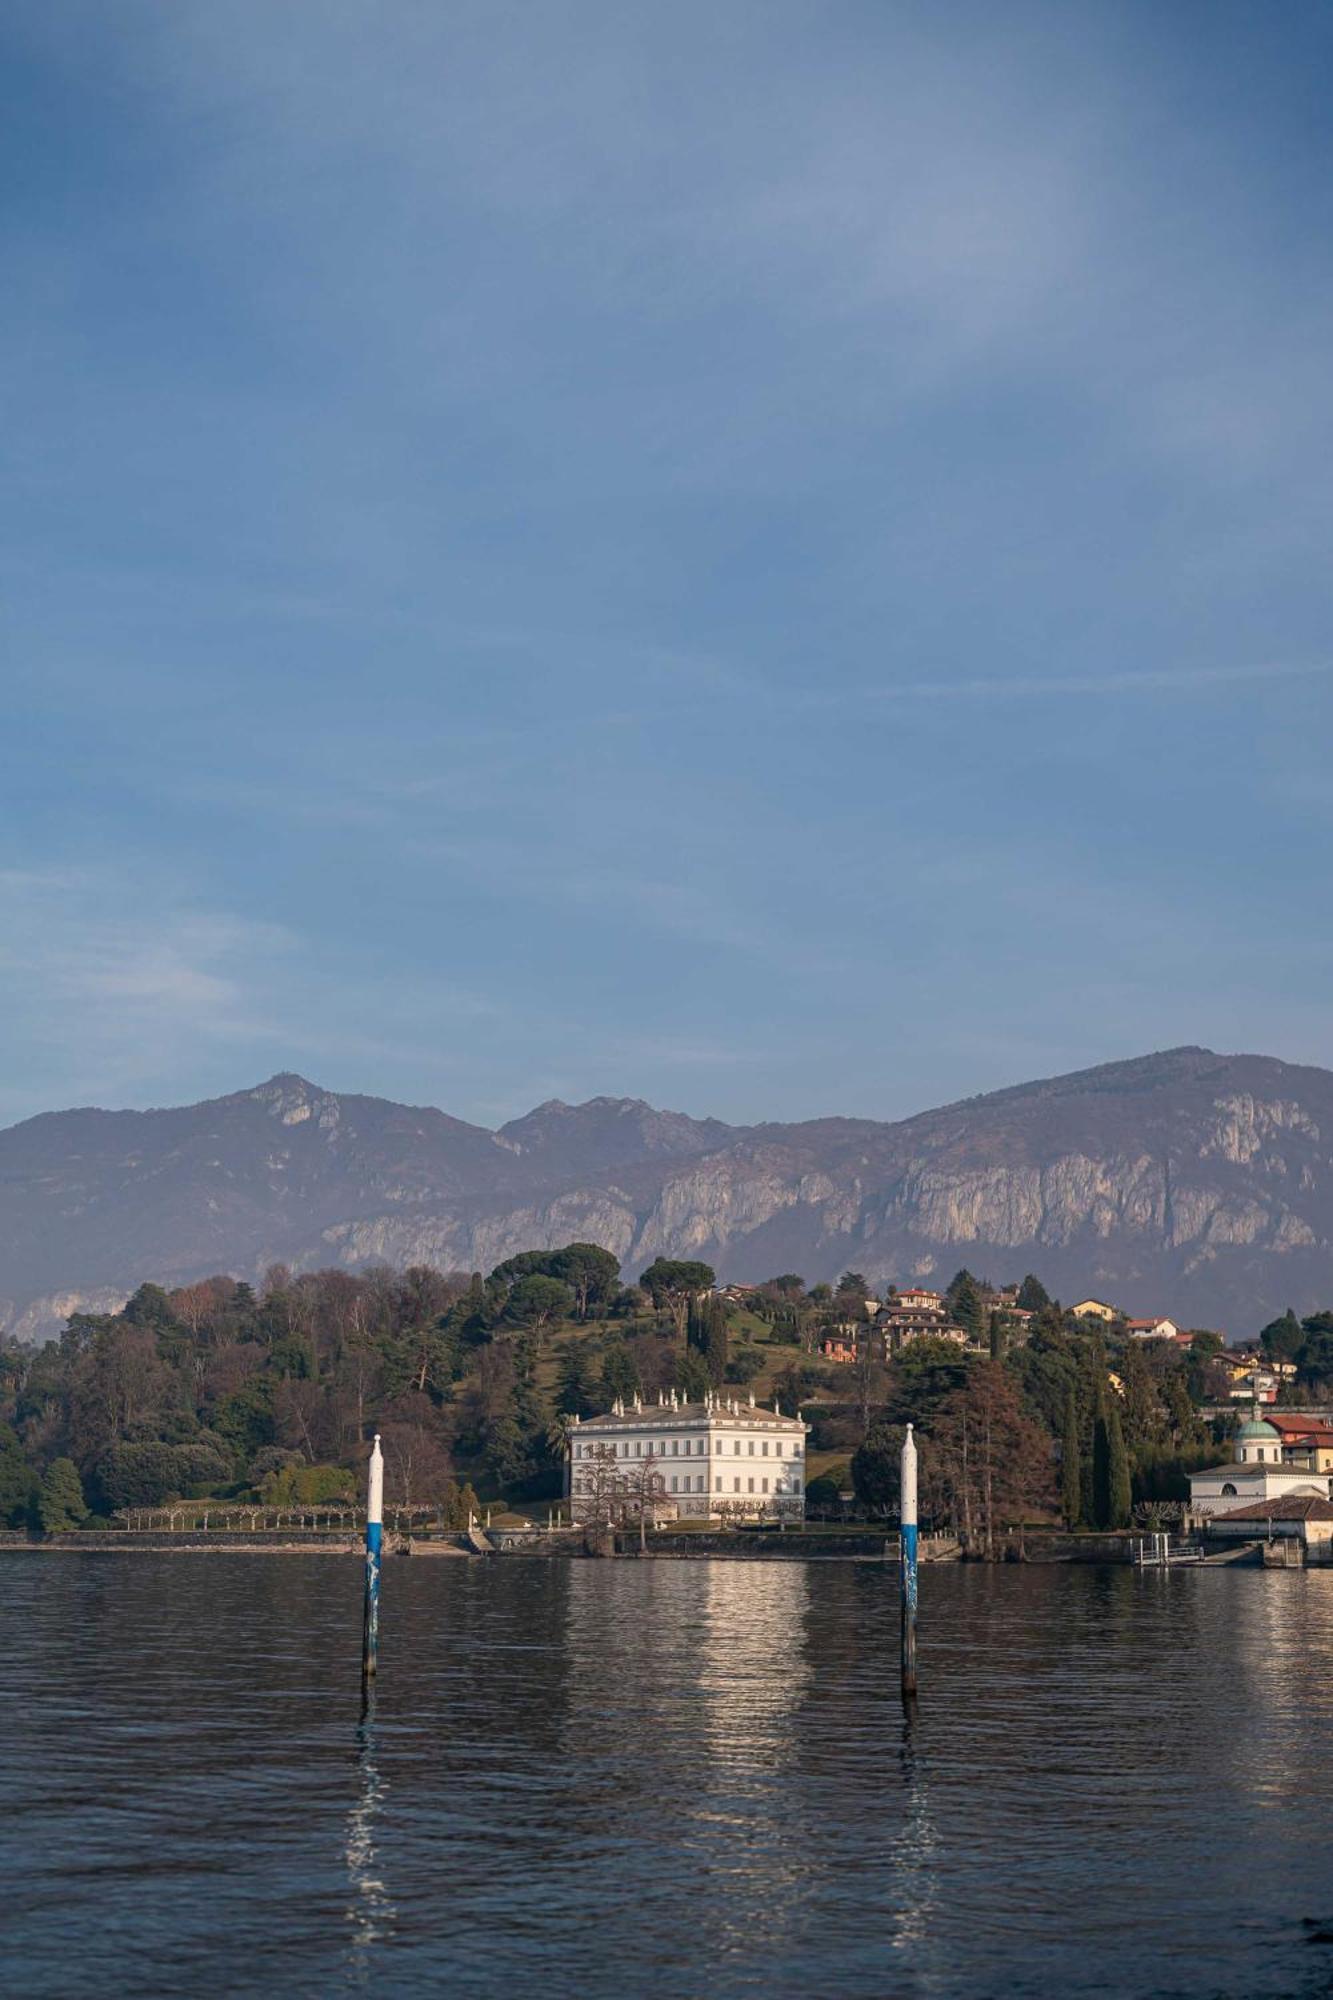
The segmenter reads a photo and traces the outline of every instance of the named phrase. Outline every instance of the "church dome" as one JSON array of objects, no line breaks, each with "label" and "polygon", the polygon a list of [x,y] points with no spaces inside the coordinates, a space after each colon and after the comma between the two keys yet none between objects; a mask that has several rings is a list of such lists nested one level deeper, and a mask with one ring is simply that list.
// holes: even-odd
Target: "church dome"
[{"label": "church dome", "polygon": [[1237,1434],[1237,1443],[1279,1441],[1280,1435],[1276,1428],[1261,1418],[1253,1417],[1242,1426]]}]

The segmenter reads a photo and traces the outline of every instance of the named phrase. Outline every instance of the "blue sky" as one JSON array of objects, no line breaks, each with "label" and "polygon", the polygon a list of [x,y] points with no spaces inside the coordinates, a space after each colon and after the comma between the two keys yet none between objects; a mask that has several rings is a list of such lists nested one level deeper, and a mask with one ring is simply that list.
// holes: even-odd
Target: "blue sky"
[{"label": "blue sky", "polygon": [[851,1112],[890,1117],[1005,1083],[1189,1040],[1329,1064],[1333,427],[1333,16],[1324,5],[612,5],[83,0],[15,0],[5,14],[4,727],[0,739],[0,1120],[70,1103],[176,1103],[288,1069],[495,1123],[550,1095],[626,1094],[739,1119]]}]

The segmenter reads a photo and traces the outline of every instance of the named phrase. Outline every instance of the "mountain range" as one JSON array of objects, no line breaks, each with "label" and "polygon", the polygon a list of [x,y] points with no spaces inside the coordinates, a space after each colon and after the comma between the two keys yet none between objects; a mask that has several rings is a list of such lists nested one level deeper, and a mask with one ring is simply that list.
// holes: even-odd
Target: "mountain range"
[{"label": "mountain range", "polygon": [[793,1269],[812,1283],[854,1266],[873,1282],[946,1281],[961,1264],[999,1283],[1032,1270],[1066,1300],[1091,1292],[1138,1314],[1166,1312],[1182,1324],[1217,1326],[1238,1339],[1290,1304],[1303,1311],[1333,1301],[1333,1072],[1188,1046],[1003,1090],[890,1123],[842,1117],[738,1127],[616,1098],[546,1103],[494,1132],[435,1110],[324,1090],[292,1074],[195,1106],[141,1111],[71,1110],[37,1116],[0,1133],[0,1322],[23,1339],[54,1332],[72,1309],[113,1309],[145,1278],[170,1286],[222,1271],[254,1280],[275,1261],[297,1268],[423,1263],[484,1271],[517,1250],[582,1239],[610,1248],[632,1276],[659,1253],[705,1257],[726,1279],[755,1280]]}]

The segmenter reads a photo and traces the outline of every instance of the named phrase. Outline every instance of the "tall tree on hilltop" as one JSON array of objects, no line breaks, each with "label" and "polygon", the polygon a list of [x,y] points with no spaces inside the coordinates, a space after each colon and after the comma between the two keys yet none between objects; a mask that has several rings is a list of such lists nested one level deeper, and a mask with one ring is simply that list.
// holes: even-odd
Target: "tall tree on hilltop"
[{"label": "tall tree on hilltop", "polygon": [[1051,1304],[1050,1297],[1041,1281],[1034,1275],[1030,1273],[1023,1279],[1018,1291],[1016,1302],[1018,1309],[1035,1313],[1041,1312]]},{"label": "tall tree on hilltop", "polygon": [[574,1296],[569,1286],[558,1279],[534,1273],[519,1279],[510,1290],[504,1309],[504,1318],[539,1335],[553,1320],[566,1316],[572,1309]]},{"label": "tall tree on hilltop", "polygon": [[715,1273],[711,1267],[701,1261],[658,1258],[641,1275],[640,1283],[648,1293],[655,1308],[669,1310],[678,1341],[684,1341],[691,1302],[712,1288],[715,1282]]},{"label": "tall tree on hilltop", "polygon": [[609,1302],[619,1282],[620,1261],[608,1251],[595,1244],[576,1241],[555,1252],[552,1256],[549,1275],[567,1284],[573,1293],[575,1316],[585,1322],[594,1310],[602,1310]]}]

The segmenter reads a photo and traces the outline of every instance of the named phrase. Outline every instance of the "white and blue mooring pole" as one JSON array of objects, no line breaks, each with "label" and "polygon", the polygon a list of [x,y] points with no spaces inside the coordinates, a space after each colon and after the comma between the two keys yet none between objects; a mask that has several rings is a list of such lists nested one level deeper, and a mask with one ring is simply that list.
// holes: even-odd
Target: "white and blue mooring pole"
[{"label": "white and blue mooring pole", "polygon": [[900,1574],[901,1596],[901,1687],[904,1701],[914,1700],[917,1693],[917,1661],[918,1533],[917,1510],[917,1452],[913,1436],[913,1425],[908,1423],[902,1449],[900,1465]]},{"label": "white and blue mooring pole", "polygon": [[375,1675],[377,1666],[380,1582],[383,1527],[383,1462],[379,1434],[375,1434],[369,1461],[365,1548],[365,1582],[363,1632],[363,1678],[367,1680]]}]

